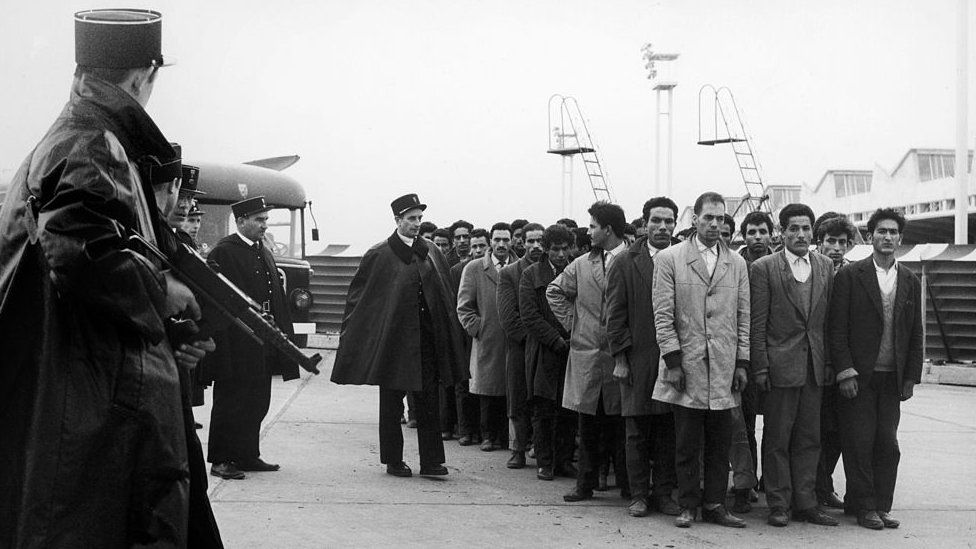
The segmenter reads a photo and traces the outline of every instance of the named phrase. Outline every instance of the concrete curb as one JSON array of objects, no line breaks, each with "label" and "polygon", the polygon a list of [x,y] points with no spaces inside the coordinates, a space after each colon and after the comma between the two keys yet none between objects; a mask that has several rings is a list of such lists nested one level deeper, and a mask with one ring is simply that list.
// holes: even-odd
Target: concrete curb
[{"label": "concrete curb", "polygon": [[926,363],[923,367],[922,382],[927,383],[969,386],[976,386],[976,365],[958,364],[938,364]]}]

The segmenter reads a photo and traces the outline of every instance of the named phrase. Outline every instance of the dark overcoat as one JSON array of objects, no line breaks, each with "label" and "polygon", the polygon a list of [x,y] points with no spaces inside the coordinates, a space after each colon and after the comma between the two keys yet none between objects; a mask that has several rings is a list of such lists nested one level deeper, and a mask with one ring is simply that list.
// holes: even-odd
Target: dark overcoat
[{"label": "dark overcoat", "polygon": [[[879,352],[883,328],[883,306],[873,258],[870,256],[841,268],[835,276],[830,306],[828,345],[834,371],[838,374],[849,368],[855,369],[860,387],[866,387],[870,382]],[[916,275],[899,263],[897,276],[893,323],[897,379],[899,391],[907,379],[920,384],[923,362],[923,341],[920,281]]]},{"label": "dark overcoat", "polygon": [[188,546],[187,519],[191,509],[187,442],[178,371],[164,328],[165,281],[156,265],[143,256],[126,248],[127,231],[133,230],[154,241],[152,196],[145,192],[134,161],[142,157],[172,158],[174,151],[141,106],[124,91],[107,82],[85,75],[76,77],[68,105],[15,176],[0,213],[0,465],[0,547],[73,547]]},{"label": "dark overcoat", "polygon": [[524,406],[529,397],[526,383],[525,360],[525,348],[526,332],[520,315],[518,291],[521,277],[525,269],[533,263],[527,257],[523,257],[501,269],[497,289],[497,308],[502,327],[507,337],[506,356],[506,379],[508,412],[510,417],[514,417]]},{"label": "dark overcoat", "polygon": [[[260,304],[267,298],[268,280],[266,273],[270,273],[271,302],[271,313],[279,329],[289,336],[293,334],[293,326],[282,283],[272,254],[265,245],[256,250],[242,240],[236,232],[221,239],[207,257],[208,264],[228,279],[247,295]],[[232,326],[215,334],[216,351],[207,357],[207,373],[213,381],[223,378],[268,375],[281,375],[284,381],[299,378],[298,365],[273,349],[268,349],[236,327]]]},{"label": "dark overcoat", "polygon": [[[621,383],[621,408],[623,416],[637,416],[652,414],[652,396],[659,369],[660,351],[656,338],[652,294],[654,265],[647,246],[647,237],[641,237],[614,261],[608,274],[607,297],[607,331],[611,355],[626,354],[630,367],[630,383]],[[653,411],[657,413],[663,411],[659,405]]]},{"label": "dark overcoat", "polygon": [[525,356],[526,383],[531,397],[540,397],[560,403],[569,349],[569,334],[553,313],[546,297],[546,289],[556,276],[549,261],[544,257],[538,262],[527,267],[523,273],[519,285],[519,304],[522,321],[526,333]]},{"label": "dark overcoat", "polygon": [[456,301],[451,289],[448,266],[444,256],[436,246],[422,238],[415,239],[413,247],[409,247],[394,233],[388,239],[373,246],[366,252],[350,285],[335,362],[331,379],[337,384],[374,385],[393,390],[420,391],[422,387],[421,370],[421,318],[418,296],[418,285],[422,290],[433,325],[439,381],[446,386],[468,379],[460,326],[455,313]]}]

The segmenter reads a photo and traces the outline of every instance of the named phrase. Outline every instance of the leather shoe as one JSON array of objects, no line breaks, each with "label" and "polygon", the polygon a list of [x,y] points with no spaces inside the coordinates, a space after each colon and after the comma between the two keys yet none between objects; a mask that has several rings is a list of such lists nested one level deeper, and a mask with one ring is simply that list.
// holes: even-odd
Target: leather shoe
[{"label": "leather shoe", "polygon": [[578,486],[573,488],[573,490],[563,496],[564,501],[569,502],[577,502],[590,499],[593,497],[593,490],[581,490]]},{"label": "leather shoe", "polygon": [[827,526],[839,526],[839,521],[831,515],[825,513],[816,507],[815,507],[795,512],[793,517],[798,521],[804,521],[813,524]]},{"label": "leather shoe", "polygon": [[866,528],[877,530],[883,530],[885,525],[875,510],[863,510],[858,512],[857,519],[858,526],[859,525]]},{"label": "leather shoe", "polygon": [[444,465],[440,464],[436,464],[432,465],[421,465],[420,472],[419,474],[422,476],[445,476],[449,474],[448,469]]},{"label": "leather shoe", "polygon": [[750,489],[736,489],[734,496],[734,502],[732,508],[733,512],[745,514],[751,512],[752,508],[749,498]]},{"label": "leather shoe", "polygon": [[442,440],[446,441],[451,440],[454,438],[453,432],[451,431],[442,431],[441,436]]},{"label": "leather shoe", "polygon": [[525,467],[526,461],[525,452],[521,451],[512,451],[511,457],[507,461],[506,467],[510,469],[520,469]]},{"label": "leather shoe", "polygon": [[654,497],[653,501],[653,508],[660,513],[671,516],[678,516],[682,512],[680,507],[669,495],[662,495]]},{"label": "leather shoe", "polygon": [[882,511],[878,511],[877,514],[883,524],[885,528],[894,529],[898,528],[900,525],[900,521],[891,517],[889,513]]},{"label": "leather shoe", "polygon": [[689,528],[695,520],[696,514],[696,509],[681,508],[679,515],[674,520],[674,525],[681,528]]},{"label": "leather shoe", "polygon": [[558,466],[554,469],[554,473],[558,476],[569,478],[578,478],[578,470],[572,462],[567,461]]},{"label": "leather shoe", "polygon": [[537,469],[537,478],[540,480],[550,481],[554,480],[554,475],[553,468],[544,466]]},{"label": "leather shoe", "polygon": [[843,501],[839,498],[837,494],[833,492],[831,492],[818,498],[818,504],[822,507],[826,508],[843,509],[844,507]]},{"label": "leather shoe", "polygon": [[646,499],[642,497],[639,497],[632,500],[628,508],[628,514],[632,517],[644,517],[648,515],[649,511]]},{"label": "leather shoe", "polygon": [[387,474],[399,477],[412,477],[412,470],[407,466],[405,462],[401,461],[401,462],[394,464],[387,464]]},{"label": "leather shoe", "polygon": [[771,508],[767,517],[767,524],[777,527],[784,527],[788,525],[790,520],[790,516],[786,509],[780,508]]},{"label": "leather shoe", "polygon": [[235,480],[240,480],[246,477],[245,473],[239,469],[233,462],[220,462],[212,465],[210,474],[224,479]]},{"label": "leather shoe", "polygon": [[485,438],[482,442],[480,446],[481,451],[490,452],[498,449],[496,445],[489,439]]},{"label": "leather shoe", "polygon": [[251,460],[244,460],[236,462],[238,468],[243,471],[268,472],[277,471],[280,469],[280,465],[267,463],[260,458],[255,458]]},{"label": "leather shoe", "polygon": [[719,506],[713,509],[702,508],[702,518],[704,522],[709,522],[717,524],[721,526],[737,528],[743,528],[747,526],[744,520],[731,514],[727,509],[724,504],[720,504]]},{"label": "leather shoe", "polygon": [[470,435],[462,435],[458,440],[458,444],[461,446],[468,446],[476,444],[474,438]]}]

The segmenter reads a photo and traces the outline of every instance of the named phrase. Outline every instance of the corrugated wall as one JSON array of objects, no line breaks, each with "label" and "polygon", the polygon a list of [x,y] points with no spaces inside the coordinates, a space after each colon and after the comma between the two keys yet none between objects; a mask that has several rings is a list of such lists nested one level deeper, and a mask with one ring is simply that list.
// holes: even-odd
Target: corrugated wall
[{"label": "corrugated wall", "polygon": [[311,290],[314,300],[311,316],[312,321],[316,323],[317,333],[338,333],[345,305],[348,287],[361,261],[361,257],[321,256],[308,256],[307,259],[310,263],[314,273],[311,283]]}]

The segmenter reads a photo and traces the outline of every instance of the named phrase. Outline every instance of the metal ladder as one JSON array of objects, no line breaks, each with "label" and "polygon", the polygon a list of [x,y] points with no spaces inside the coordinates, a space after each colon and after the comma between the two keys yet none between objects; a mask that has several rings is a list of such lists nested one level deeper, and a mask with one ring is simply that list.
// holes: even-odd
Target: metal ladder
[{"label": "metal ladder", "polygon": [[[735,217],[744,206],[748,205],[749,211],[761,210],[771,215],[769,200],[753,150],[743,126],[738,108],[731,90],[724,86],[717,89],[707,83],[699,89],[699,135],[698,144],[710,146],[727,143],[731,144],[746,192],[732,216]],[[705,132],[703,137],[703,99],[706,99],[706,110],[710,106],[712,113],[712,121],[711,132]],[[719,133],[718,121],[720,116],[725,130],[724,134]]]},{"label": "metal ladder", "polygon": [[595,146],[577,101],[574,97],[555,94],[549,98],[549,142],[548,153],[562,156],[564,160],[564,181],[566,172],[565,159],[569,159],[569,169],[571,173],[572,159],[577,154],[582,159],[595,199],[610,202],[614,200],[610,188],[607,175],[602,166]]}]

